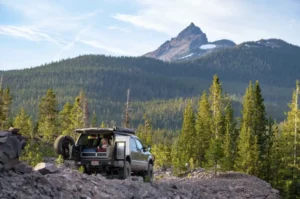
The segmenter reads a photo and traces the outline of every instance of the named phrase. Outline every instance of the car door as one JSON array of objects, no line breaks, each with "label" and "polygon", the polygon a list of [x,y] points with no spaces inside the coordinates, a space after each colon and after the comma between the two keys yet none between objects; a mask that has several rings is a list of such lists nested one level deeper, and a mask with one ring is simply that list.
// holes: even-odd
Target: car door
[{"label": "car door", "polygon": [[139,164],[139,168],[142,170],[146,170],[148,166],[148,157],[146,151],[144,151],[144,148],[140,140],[139,139],[135,139],[136,141],[137,148],[138,152]]},{"label": "car door", "polygon": [[130,150],[131,162],[131,166],[132,170],[139,170],[139,160],[137,147],[135,139],[132,137],[130,137],[129,146],[130,144]]}]

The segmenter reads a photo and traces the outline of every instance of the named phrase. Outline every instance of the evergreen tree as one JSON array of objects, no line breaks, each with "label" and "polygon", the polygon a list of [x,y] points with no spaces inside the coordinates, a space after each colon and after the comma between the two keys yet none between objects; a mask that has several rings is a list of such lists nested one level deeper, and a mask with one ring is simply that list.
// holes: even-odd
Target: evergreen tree
[{"label": "evergreen tree", "polygon": [[198,109],[195,127],[196,135],[195,140],[196,138],[196,147],[197,145],[196,151],[197,157],[196,161],[198,161],[201,167],[202,167],[205,162],[205,154],[209,147],[209,144],[212,137],[211,127],[212,117],[210,110],[210,104],[209,104],[206,92],[204,91],[202,95],[198,105]]},{"label": "evergreen tree", "polygon": [[192,157],[195,161],[196,152],[195,137],[195,124],[194,113],[192,107],[192,102],[190,101],[189,100],[185,108],[183,122],[181,133],[179,137],[178,146],[181,166],[183,169],[183,165],[187,164]]},{"label": "evergreen tree", "polygon": [[235,124],[232,106],[230,101],[229,101],[225,109],[225,116],[224,120],[225,130],[225,135],[223,141],[223,153],[224,155],[221,162],[222,162],[222,170],[228,171],[233,169],[237,151],[236,144],[237,135],[235,127],[236,123]]},{"label": "evergreen tree", "polygon": [[105,128],[107,126],[105,122],[103,121],[102,121],[100,126],[101,128]]},{"label": "evergreen tree", "polygon": [[152,134],[153,134],[152,130],[152,126],[150,121],[147,115],[145,113],[144,115],[144,134],[146,135],[145,138],[146,138],[144,144],[146,146],[151,146],[152,144]]},{"label": "evergreen tree", "polygon": [[14,127],[20,129],[19,133],[26,137],[31,138],[32,140],[33,136],[33,124],[29,115],[26,113],[24,108],[21,108],[20,112],[18,114],[15,118],[13,124]]},{"label": "evergreen tree", "polygon": [[85,113],[88,111],[83,109],[85,109],[85,103],[86,101],[84,93],[81,91],[80,93],[75,99],[73,106],[71,110],[71,119],[73,127],[73,129],[80,128],[84,128],[86,124],[86,117]]},{"label": "evergreen tree", "polygon": [[57,118],[58,120],[58,107],[57,109],[58,104],[56,98],[56,97],[52,89],[49,89],[46,94],[41,100],[39,104],[39,111],[38,122],[39,124],[38,129],[38,133],[43,139],[46,143],[52,143],[54,140],[58,135],[58,128],[57,130],[58,123]]},{"label": "evergreen tree", "polygon": [[280,186],[282,182],[281,179],[283,179],[282,173],[280,171],[281,166],[283,162],[282,161],[282,153],[281,149],[284,143],[281,134],[279,130],[278,124],[274,123],[272,127],[272,136],[270,136],[270,143],[272,143],[272,145],[269,152],[270,159],[270,163],[268,168],[270,169],[269,173],[269,180],[274,187],[278,189]]},{"label": "evergreen tree", "polygon": [[209,90],[210,90],[209,100],[211,104],[212,118],[212,125],[211,130],[213,134],[216,138],[220,136],[224,135],[223,126],[222,122],[223,122],[222,118],[223,118],[222,112],[223,106],[223,102],[222,89],[221,84],[217,75],[214,75],[212,84]]},{"label": "evergreen tree", "polygon": [[297,81],[295,90],[293,94],[292,102],[289,104],[290,110],[287,116],[287,120],[284,122],[282,131],[283,133],[282,138],[284,143],[281,148],[282,152],[282,158],[283,164],[282,164],[279,172],[284,173],[285,185],[285,191],[288,192],[289,196],[288,198],[293,198],[300,197],[299,193],[296,188],[299,184],[300,172],[300,146],[298,138],[299,138],[300,130],[299,125],[300,127],[300,122],[299,117],[300,119],[299,102],[299,93],[300,95],[299,81]]},{"label": "evergreen tree", "polygon": [[91,126],[94,127],[98,126],[97,125],[97,116],[95,110],[93,113]]},{"label": "evergreen tree", "polygon": [[62,107],[64,108],[60,111],[59,115],[60,127],[60,131],[61,131],[63,135],[71,135],[74,129],[73,128],[71,117],[72,104],[68,102]]},{"label": "evergreen tree", "polygon": [[205,157],[207,161],[207,165],[205,166],[209,167],[214,166],[215,171],[216,173],[217,168],[220,163],[221,158],[223,157],[222,144],[222,140],[224,136],[223,119],[223,107],[224,99],[223,97],[221,84],[217,75],[215,75],[212,84],[210,88],[210,92],[209,99],[211,104],[212,120],[211,133],[212,131],[212,137],[209,144],[209,150],[206,155]]},{"label": "evergreen tree", "polygon": [[179,174],[183,171],[185,170],[184,164],[185,165],[181,160],[181,153],[180,148],[183,148],[179,146],[179,141],[180,140],[176,139],[172,146],[171,153],[171,160],[173,168],[173,171],[174,175],[178,175]]},{"label": "evergreen tree", "polygon": [[9,121],[10,121],[9,117],[10,113],[10,106],[12,102],[12,97],[10,93],[10,89],[8,87],[1,92],[0,97],[2,94],[2,103],[0,105],[2,105],[2,115],[1,113],[2,118],[1,126],[2,129],[8,129],[11,125]]},{"label": "evergreen tree", "polygon": [[266,112],[264,102],[264,100],[262,96],[260,87],[258,81],[256,81],[254,92],[254,106],[253,127],[253,132],[256,137],[257,135],[257,139],[259,150],[259,168],[260,174],[258,175],[262,178],[264,178],[268,166],[266,161],[269,161],[265,158],[267,158],[267,151],[268,149],[266,148],[269,143],[265,143],[268,142],[266,133],[267,133],[266,129],[268,121],[266,117]]},{"label": "evergreen tree", "polygon": [[251,82],[250,82],[249,86],[246,90],[243,101],[243,105],[242,120],[241,129],[238,141],[238,157],[237,157],[235,165],[237,170],[249,174],[257,175],[258,169],[258,156],[259,150],[257,146],[257,136],[253,133],[254,131],[254,126],[253,117],[255,108],[255,104],[253,92],[253,86]]}]

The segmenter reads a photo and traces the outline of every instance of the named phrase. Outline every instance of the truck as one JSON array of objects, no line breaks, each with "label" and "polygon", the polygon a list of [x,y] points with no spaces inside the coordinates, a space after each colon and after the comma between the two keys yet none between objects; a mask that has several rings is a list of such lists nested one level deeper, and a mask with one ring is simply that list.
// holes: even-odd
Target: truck
[{"label": "truck", "polygon": [[86,174],[99,173],[109,178],[129,179],[132,176],[139,176],[143,177],[144,181],[153,181],[153,170],[155,159],[154,155],[150,151],[150,146],[147,147],[142,144],[141,140],[137,137],[135,132],[133,129],[117,127],[112,128],[87,128],[75,129],[74,132],[77,138],[76,143],[71,136],[63,135],[59,136],[55,141],[54,148],[57,154],[62,156],[65,159],[73,160],[74,164],[77,168],[82,167]]}]

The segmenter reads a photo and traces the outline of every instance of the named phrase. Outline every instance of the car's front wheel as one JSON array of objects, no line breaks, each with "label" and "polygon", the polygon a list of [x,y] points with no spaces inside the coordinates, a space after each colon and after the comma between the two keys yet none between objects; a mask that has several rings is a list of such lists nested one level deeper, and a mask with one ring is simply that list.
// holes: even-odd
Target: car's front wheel
[{"label": "car's front wheel", "polygon": [[153,165],[152,164],[148,164],[148,169],[146,175],[144,177],[144,182],[152,182],[153,180],[153,174],[154,176],[153,169]]}]

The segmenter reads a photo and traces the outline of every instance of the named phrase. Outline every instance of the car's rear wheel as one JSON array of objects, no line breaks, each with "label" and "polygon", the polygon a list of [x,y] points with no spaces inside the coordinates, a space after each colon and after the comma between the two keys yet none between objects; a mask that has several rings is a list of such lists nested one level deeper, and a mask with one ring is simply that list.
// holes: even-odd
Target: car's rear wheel
[{"label": "car's rear wheel", "polygon": [[131,166],[129,162],[127,161],[126,160],[124,167],[123,179],[129,179],[131,176]]}]

